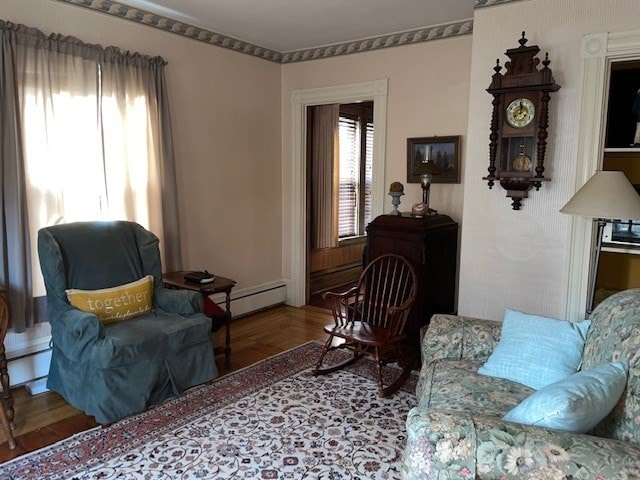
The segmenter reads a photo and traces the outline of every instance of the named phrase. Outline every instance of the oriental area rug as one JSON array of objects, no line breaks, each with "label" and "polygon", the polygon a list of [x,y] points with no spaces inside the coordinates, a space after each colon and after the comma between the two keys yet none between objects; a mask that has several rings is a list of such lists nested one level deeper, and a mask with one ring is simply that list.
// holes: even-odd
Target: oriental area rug
[{"label": "oriental area rug", "polygon": [[[148,411],[125,419],[105,428],[99,427],[76,435],[51,446],[0,465],[0,479],[102,479],[372,479],[395,479],[400,477],[399,466],[405,439],[405,422],[408,410],[418,403],[414,394],[416,378],[413,374],[401,390],[390,398],[378,398],[373,361],[364,359],[340,371],[318,377],[311,376],[311,370],[320,353],[321,345],[313,341],[301,346],[191,390]],[[345,352],[333,352],[335,362],[344,359]],[[389,376],[398,374],[389,366]]]}]

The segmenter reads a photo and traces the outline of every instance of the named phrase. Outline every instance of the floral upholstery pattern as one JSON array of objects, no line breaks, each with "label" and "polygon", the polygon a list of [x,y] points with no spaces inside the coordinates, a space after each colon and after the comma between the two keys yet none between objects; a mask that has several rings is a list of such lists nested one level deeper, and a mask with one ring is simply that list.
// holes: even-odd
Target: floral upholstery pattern
[{"label": "floral upholstery pattern", "polygon": [[598,305],[591,317],[592,322],[583,353],[583,369],[590,369],[607,362],[625,359],[629,360],[629,376],[626,389],[617,405],[608,417],[593,430],[596,435],[640,444],[640,289],[633,289],[617,293]]},{"label": "floral upholstery pattern", "polygon": [[408,440],[405,448],[402,472],[404,479],[498,479],[502,480],[521,479],[551,480],[578,479],[603,480],[640,478],[640,450],[638,446],[630,443],[588,435],[575,434],[504,422],[499,417],[416,408],[410,411],[408,418]]},{"label": "floral upholstery pattern", "polygon": [[475,411],[480,411],[488,415],[502,416],[535,391],[527,386],[503,379],[477,374],[478,365],[468,360],[455,361],[439,360],[430,364],[423,376],[424,381],[429,383],[428,393],[419,397],[419,406],[428,409],[444,409],[451,412],[467,412],[471,405]]},{"label": "floral upholstery pattern", "polygon": [[431,479],[592,479],[597,480],[640,479],[640,324],[640,288],[614,294],[599,305],[589,318],[592,322],[584,349],[582,369],[591,369],[603,363],[625,359],[629,361],[630,371],[626,390],[611,414],[589,434],[575,434],[502,421],[501,417],[534,391],[526,386],[505,380],[476,374],[477,370],[486,360],[499,340],[501,323],[450,315],[434,315],[422,344],[423,364],[417,388],[419,404],[409,412],[407,420],[407,440],[401,467],[404,480]]},{"label": "floral upholstery pattern", "polygon": [[[422,362],[425,367],[438,360],[465,360],[474,365],[476,370],[487,360],[500,338],[501,322],[476,319],[452,315],[435,315],[432,319],[422,344]],[[422,368],[417,387],[417,392],[419,399],[424,392],[426,382],[431,382],[428,369]],[[447,363],[441,361],[441,365]]]}]

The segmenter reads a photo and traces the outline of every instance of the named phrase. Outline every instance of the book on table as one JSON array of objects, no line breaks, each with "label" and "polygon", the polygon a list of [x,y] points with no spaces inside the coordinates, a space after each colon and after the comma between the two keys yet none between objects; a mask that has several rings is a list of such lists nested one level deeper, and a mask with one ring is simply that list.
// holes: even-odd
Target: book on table
[{"label": "book on table", "polygon": [[188,282],[193,283],[203,284],[213,282],[215,279],[214,275],[210,273],[206,270],[202,271],[192,271],[184,273],[184,280]]}]

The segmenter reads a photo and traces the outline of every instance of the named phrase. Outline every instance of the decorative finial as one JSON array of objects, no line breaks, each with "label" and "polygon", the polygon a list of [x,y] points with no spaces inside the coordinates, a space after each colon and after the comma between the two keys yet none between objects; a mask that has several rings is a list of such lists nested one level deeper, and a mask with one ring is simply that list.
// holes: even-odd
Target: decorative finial
[{"label": "decorative finial", "polygon": [[545,58],[542,63],[545,69],[548,69],[548,67],[550,63],[549,56],[548,52],[545,53]]},{"label": "decorative finial", "polygon": [[392,182],[390,186],[390,192],[399,192],[403,193],[404,191],[404,187],[402,183],[398,182]]},{"label": "decorative finial", "polygon": [[496,65],[493,69],[496,73],[497,74],[501,71],[502,67],[501,68],[499,59],[496,59]]},{"label": "decorative finial", "polygon": [[401,216],[401,212],[397,209],[400,204],[400,197],[404,195],[404,189],[403,185],[399,182],[393,182],[390,186],[390,190],[388,194],[392,197],[392,201],[393,209],[390,213],[390,215]]},{"label": "decorative finial", "polygon": [[525,31],[522,31],[522,38],[518,41],[521,47],[524,47],[528,40],[528,39],[525,38]]}]

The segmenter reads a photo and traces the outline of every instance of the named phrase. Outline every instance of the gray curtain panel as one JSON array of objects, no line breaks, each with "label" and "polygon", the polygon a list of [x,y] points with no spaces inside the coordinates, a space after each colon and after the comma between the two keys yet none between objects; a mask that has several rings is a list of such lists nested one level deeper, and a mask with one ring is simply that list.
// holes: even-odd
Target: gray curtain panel
[{"label": "gray curtain panel", "polygon": [[30,248],[25,183],[25,176],[22,145],[20,137],[19,101],[15,76],[15,58],[17,54],[16,32],[3,22],[0,26],[2,46],[0,54],[0,166],[2,189],[0,197],[0,226],[2,230],[0,237],[0,282],[8,288],[7,295],[9,303],[13,329],[20,332],[34,323],[34,306],[32,298],[31,252]]},{"label": "gray curtain panel", "polygon": [[312,247],[316,249],[329,248],[337,246],[338,238],[338,204],[337,197],[339,166],[339,104],[313,106],[312,143],[312,239]]},{"label": "gray curtain panel", "polygon": [[[0,54],[0,166],[2,189],[0,200],[0,282],[7,287],[11,313],[11,327],[14,332],[21,332],[39,322],[47,321],[43,285],[35,255],[36,234],[39,227],[79,220],[90,220],[92,204],[108,205],[110,218],[135,221],[144,224],[161,238],[165,269],[176,270],[182,267],[173,143],[163,59],[84,43],[76,38],[54,34],[48,36],[36,29],[0,20],[1,49]],[[75,198],[64,188],[73,184]]]}]

